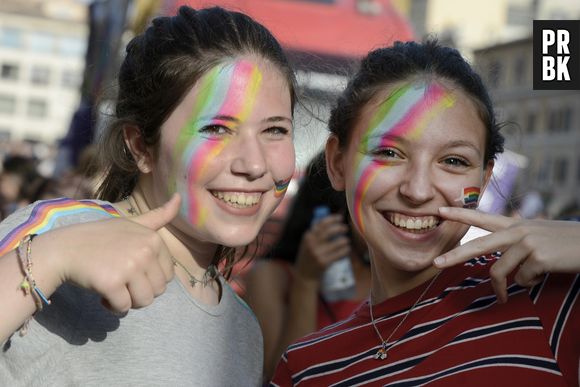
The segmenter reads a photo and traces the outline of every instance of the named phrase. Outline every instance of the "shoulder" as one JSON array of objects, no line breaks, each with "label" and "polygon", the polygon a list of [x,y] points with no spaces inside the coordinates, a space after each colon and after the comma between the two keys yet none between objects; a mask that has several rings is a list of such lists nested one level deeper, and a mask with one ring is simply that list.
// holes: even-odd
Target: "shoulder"
[{"label": "shoulder", "polygon": [[249,286],[259,286],[262,290],[266,285],[268,288],[279,289],[285,289],[288,287],[288,283],[291,276],[291,267],[287,262],[279,260],[269,260],[263,259],[256,261],[248,272],[246,278]]},{"label": "shoulder", "polygon": [[247,324],[254,325],[254,322],[259,329],[257,318],[254,313],[247,303],[237,294],[231,286],[224,278],[220,276],[220,280],[222,285],[222,298],[221,302],[223,302],[226,309],[226,313],[230,313],[237,318],[247,322]]},{"label": "shoulder", "polygon": [[38,201],[17,211],[4,220],[0,225],[0,253],[3,253],[14,248],[25,235],[30,234],[41,234],[52,229],[69,225],[74,224],[120,216],[111,203],[105,201],[93,200],[75,200],[67,198],[61,198],[49,200]]}]

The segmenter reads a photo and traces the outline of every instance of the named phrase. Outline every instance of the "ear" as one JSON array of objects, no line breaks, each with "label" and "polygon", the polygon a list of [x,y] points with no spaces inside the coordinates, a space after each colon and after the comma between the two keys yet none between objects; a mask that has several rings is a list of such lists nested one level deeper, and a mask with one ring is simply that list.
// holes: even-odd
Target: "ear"
[{"label": "ear", "polygon": [[340,147],[339,139],[333,134],[331,134],[328,139],[326,145],[325,152],[327,171],[329,178],[333,188],[338,191],[345,191],[345,186],[344,163],[343,161],[344,154]]},{"label": "ear", "polygon": [[493,172],[494,164],[494,160],[489,160],[484,170],[484,174],[482,187],[481,191],[482,195],[490,181]]},{"label": "ear", "polygon": [[149,149],[146,145],[139,128],[135,125],[125,125],[123,129],[123,136],[126,147],[131,153],[140,172],[145,173],[151,172],[153,163],[153,158]]}]

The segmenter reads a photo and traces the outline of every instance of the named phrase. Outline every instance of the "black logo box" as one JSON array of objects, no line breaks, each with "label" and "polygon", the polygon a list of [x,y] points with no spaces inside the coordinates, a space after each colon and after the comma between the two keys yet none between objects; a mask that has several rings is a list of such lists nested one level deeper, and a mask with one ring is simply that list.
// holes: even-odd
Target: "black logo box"
[{"label": "black logo box", "polygon": [[[580,20],[533,20],[533,88],[536,90],[580,90]],[[543,52],[542,54],[543,42],[543,30],[551,29],[555,32],[558,30],[564,30],[568,31],[570,39],[568,46],[570,57],[567,64],[570,80],[558,80],[546,81],[542,80]],[[548,48],[548,55],[556,58],[559,54],[556,52],[557,48],[557,42]]]}]

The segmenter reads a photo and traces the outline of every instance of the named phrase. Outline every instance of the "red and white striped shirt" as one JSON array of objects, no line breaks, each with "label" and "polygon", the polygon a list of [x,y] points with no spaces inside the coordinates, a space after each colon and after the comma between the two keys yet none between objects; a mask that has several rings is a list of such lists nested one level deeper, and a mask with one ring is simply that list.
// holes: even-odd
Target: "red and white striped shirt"
[{"label": "red and white striped shirt", "polygon": [[[490,284],[489,267],[498,257],[489,256],[473,259],[464,265],[447,269],[440,274],[427,293],[389,341],[388,359],[378,360],[373,357],[382,344],[371,324],[368,302],[364,304],[349,318],[310,335],[290,346],[279,363],[271,386],[367,386],[371,385],[412,386],[428,384],[434,386],[489,386],[492,380],[494,385],[551,386],[578,385],[580,352],[580,307],[579,303],[580,279],[578,275],[549,274],[543,282],[531,289],[521,288],[510,279],[508,285],[509,301],[499,305]],[[387,338],[429,284],[424,284],[408,292],[387,300],[373,307],[375,322],[383,338]]]}]

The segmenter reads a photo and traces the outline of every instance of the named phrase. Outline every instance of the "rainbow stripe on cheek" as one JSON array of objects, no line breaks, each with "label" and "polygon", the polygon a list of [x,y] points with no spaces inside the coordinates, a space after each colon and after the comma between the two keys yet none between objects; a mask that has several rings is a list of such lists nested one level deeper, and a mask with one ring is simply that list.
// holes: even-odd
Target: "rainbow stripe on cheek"
[{"label": "rainbow stripe on cheek", "polygon": [[363,136],[361,143],[362,154],[357,157],[356,166],[356,185],[353,197],[354,220],[361,231],[365,230],[362,212],[362,202],[380,171],[390,166],[389,162],[379,162],[373,159],[369,154],[374,149],[390,146],[393,142],[392,137],[402,137],[415,141],[422,133],[424,129],[435,116],[445,109],[453,106],[455,100],[440,85],[433,83],[423,86],[419,86],[415,84],[409,84],[397,90],[381,104],[371,120],[369,127]]},{"label": "rainbow stripe on cheek", "polygon": [[256,65],[250,62],[242,60],[232,64],[219,66],[210,71],[200,82],[202,82],[191,117],[186,126],[181,132],[175,148],[177,159],[181,159],[185,175],[182,179],[175,179],[176,190],[182,193],[184,198],[181,211],[187,218],[191,224],[199,227],[205,224],[208,215],[206,207],[202,207],[195,199],[194,189],[196,182],[203,177],[208,166],[224,149],[230,140],[229,136],[202,137],[197,128],[212,123],[212,118],[220,116],[231,116],[243,123],[251,113],[261,84],[262,76]]}]

